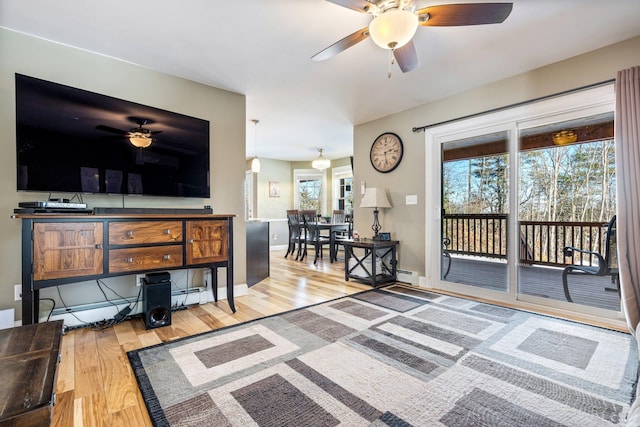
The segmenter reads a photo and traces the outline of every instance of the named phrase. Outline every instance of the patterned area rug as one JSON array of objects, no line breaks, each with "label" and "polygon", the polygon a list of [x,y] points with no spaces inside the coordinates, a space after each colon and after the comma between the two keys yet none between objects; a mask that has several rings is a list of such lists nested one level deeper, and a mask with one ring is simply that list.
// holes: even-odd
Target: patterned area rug
[{"label": "patterned area rug", "polygon": [[155,426],[511,426],[603,426],[624,424],[635,387],[639,358],[631,335],[548,317],[394,285],[204,334],[127,353]]}]

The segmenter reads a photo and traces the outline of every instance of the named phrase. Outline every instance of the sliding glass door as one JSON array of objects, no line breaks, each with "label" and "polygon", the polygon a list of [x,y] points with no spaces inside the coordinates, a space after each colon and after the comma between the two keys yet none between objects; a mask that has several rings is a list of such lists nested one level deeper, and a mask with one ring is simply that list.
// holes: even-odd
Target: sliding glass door
[{"label": "sliding glass door", "polygon": [[613,138],[613,86],[602,86],[593,89],[447,124],[427,130],[426,166],[438,172],[427,176],[426,195],[439,208],[427,214],[427,241],[437,241],[435,248],[426,246],[427,283],[435,288],[517,304],[532,304],[620,319],[620,298],[613,273],[602,277],[589,274],[562,274],[568,266],[578,266],[583,271],[598,267],[598,258],[592,253],[606,254],[607,225],[616,212],[615,189],[615,146]]},{"label": "sliding glass door", "polygon": [[523,125],[519,132],[519,196],[518,203],[519,233],[522,244],[518,266],[518,293],[524,296],[532,296],[610,310],[619,310],[620,302],[617,288],[610,275],[572,274],[563,279],[563,271],[569,263],[597,271],[598,259],[595,252],[604,256],[607,251],[606,233],[608,223],[616,213],[615,147],[613,137],[613,111],[532,126]]},{"label": "sliding glass door", "polygon": [[507,238],[509,206],[509,176],[508,131],[499,131],[446,142],[442,144],[442,180],[441,197],[443,209],[442,224],[442,252],[443,268],[441,272],[441,280],[502,292],[508,291],[508,261]]}]

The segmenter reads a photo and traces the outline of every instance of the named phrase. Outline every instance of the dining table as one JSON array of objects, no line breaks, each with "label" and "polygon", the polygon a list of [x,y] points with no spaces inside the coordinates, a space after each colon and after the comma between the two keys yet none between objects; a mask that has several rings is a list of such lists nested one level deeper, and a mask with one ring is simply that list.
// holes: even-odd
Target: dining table
[{"label": "dining table", "polygon": [[[337,261],[337,257],[336,232],[347,232],[351,238],[351,222],[321,222],[311,222],[301,223],[302,232],[300,234],[301,241],[307,233],[307,229],[311,227],[317,227],[319,231],[325,230],[329,230],[330,248],[330,262]],[[299,259],[303,260],[306,255],[306,250],[302,250],[302,245],[299,245]]]}]

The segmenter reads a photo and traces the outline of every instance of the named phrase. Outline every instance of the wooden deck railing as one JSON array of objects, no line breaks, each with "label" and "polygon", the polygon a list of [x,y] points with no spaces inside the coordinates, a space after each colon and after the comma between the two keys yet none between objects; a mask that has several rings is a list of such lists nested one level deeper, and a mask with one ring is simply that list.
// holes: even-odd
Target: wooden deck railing
[{"label": "wooden deck railing", "polygon": [[[520,263],[553,266],[562,266],[574,263],[592,266],[593,258],[576,252],[573,260],[564,257],[563,250],[564,246],[573,246],[584,250],[600,252],[604,248],[606,233],[606,225],[601,222],[565,222],[543,221],[519,221],[520,246],[519,257]],[[443,218],[443,236],[447,238],[449,243],[446,248],[451,253],[496,258],[507,258],[507,214],[445,214]]]}]

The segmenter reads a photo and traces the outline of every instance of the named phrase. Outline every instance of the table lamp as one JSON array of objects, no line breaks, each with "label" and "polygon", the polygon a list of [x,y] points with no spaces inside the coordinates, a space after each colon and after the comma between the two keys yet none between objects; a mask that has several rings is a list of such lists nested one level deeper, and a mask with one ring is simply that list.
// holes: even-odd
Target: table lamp
[{"label": "table lamp", "polygon": [[367,188],[360,204],[360,208],[374,208],[374,221],[372,227],[371,227],[374,232],[374,240],[378,238],[379,231],[381,227],[379,221],[378,216],[380,208],[390,208],[392,206],[387,197],[385,189],[381,188]]}]

